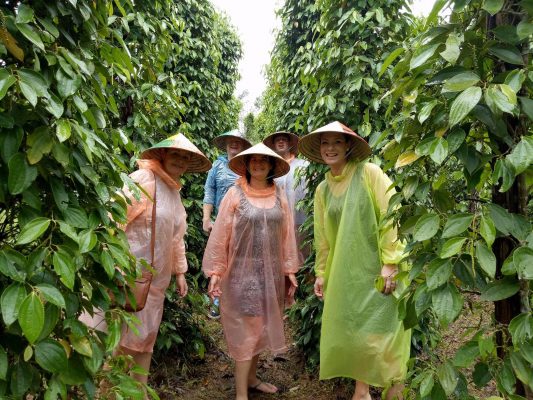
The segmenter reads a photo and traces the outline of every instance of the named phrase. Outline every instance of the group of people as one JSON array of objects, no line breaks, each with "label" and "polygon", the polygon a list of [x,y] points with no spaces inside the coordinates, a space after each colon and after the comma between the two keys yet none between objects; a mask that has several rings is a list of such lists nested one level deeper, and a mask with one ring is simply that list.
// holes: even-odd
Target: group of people
[{"label": "group of people", "polygon": [[[145,308],[135,313],[140,322],[137,333],[125,326],[119,348],[119,353],[131,355],[136,364],[149,372],[151,356],[162,317],[164,294],[172,275],[176,274],[177,288],[181,297],[187,294],[185,246],[186,213],[180,197],[180,176],[187,172],[209,172],[206,183],[203,213],[203,229],[209,236],[201,269],[209,279],[208,292],[211,298],[220,298],[220,315],[229,354],[235,360],[236,400],[248,399],[249,389],[273,394],[279,390],[274,384],[262,381],[256,374],[259,355],[266,350],[279,354],[286,350],[283,322],[284,307],[292,303],[297,285],[296,274],[302,264],[302,238],[299,228],[306,216],[295,207],[306,194],[305,182],[295,179],[296,170],[307,167],[308,162],[297,157],[299,153],[312,161],[330,166],[325,179],[317,188],[314,199],[315,294],[324,301],[320,347],[320,378],[348,377],[356,381],[353,399],[370,399],[369,385],[387,388],[387,399],[400,398],[409,356],[410,331],[403,329],[392,294],[397,284],[395,277],[404,254],[404,246],[397,240],[395,227],[383,221],[393,189],[391,181],[378,166],[368,161],[372,151],[366,141],[340,122],[333,122],[302,137],[288,132],[276,132],[265,138],[263,142],[253,145],[236,130],[218,136],[213,143],[224,152],[212,165],[201,151],[182,134],[175,135],[142,153],[138,161],[139,169],[130,176],[145,190],[138,201],[129,191],[124,191],[130,199],[125,230],[132,252],[136,257],[152,261],[155,272]],[[154,259],[150,260],[150,230],[153,206],[157,212]],[[379,274],[386,281],[383,293],[375,290],[374,281]],[[147,375],[136,377],[146,383]]]}]

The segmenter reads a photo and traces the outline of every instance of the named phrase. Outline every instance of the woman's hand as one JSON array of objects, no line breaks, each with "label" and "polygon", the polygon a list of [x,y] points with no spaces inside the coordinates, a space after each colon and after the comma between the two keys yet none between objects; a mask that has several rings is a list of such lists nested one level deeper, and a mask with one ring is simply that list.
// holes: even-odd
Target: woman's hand
[{"label": "woman's hand", "polygon": [[396,282],[394,279],[398,272],[398,267],[394,264],[383,264],[381,271],[381,276],[385,279],[385,284],[382,293],[387,295],[392,293],[396,287]]},{"label": "woman's hand", "polygon": [[288,273],[287,276],[291,284],[291,285],[288,291],[288,297],[292,299],[293,298],[294,298],[295,293],[298,286],[297,280],[295,274],[293,273]]},{"label": "woman's hand", "polygon": [[222,293],[221,289],[220,288],[220,281],[221,279],[219,275],[213,274],[210,278],[209,284],[208,287],[208,294],[212,300],[216,297],[219,297]]},{"label": "woman's hand", "polygon": [[186,296],[188,292],[188,286],[186,281],[185,274],[181,273],[176,276],[177,291],[180,296],[182,298]]},{"label": "woman's hand", "polygon": [[212,230],[213,224],[210,218],[208,219],[204,219],[203,222],[203,230],[208,236]]},{"label": "woman's hand", "polygon": [[323,299],[323,292],[324,278],[322,277],[317,277],[315,280],[314,287],[314,291],[315,295],[321,299]]}]

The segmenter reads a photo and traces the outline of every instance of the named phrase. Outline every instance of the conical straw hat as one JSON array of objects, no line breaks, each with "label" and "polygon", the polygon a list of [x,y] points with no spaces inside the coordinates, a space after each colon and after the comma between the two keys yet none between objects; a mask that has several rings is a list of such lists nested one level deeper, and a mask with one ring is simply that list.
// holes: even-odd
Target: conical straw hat
[{"label": "conical straw hat", "polygon": [[290,132],[284,131],[279,131],[273,133],[269,135],[263,139],[263,143],[270,148],[275,151],[274,144],[274,139],[279,135],[286,135],[289,139],[289,151],[293,154],[298,155],[298,145],[299,137],[295,134]]},{"label": "conical straw hat", "polygon": [[331,123],[319,128],[312,132],[300,138],[298,148],[301,153],[314,162],[325,164],[320,153],[320,136],[324,133],[341,133],[350,138],[352,144],[349,159],[353,159],[362,160],[368,158],[371,154],[371,149],[367,142],[348,127],[337,121]]},{"label": "conical straw hat", "polygon": [[244,136],[239,130],[235,129],[221,134],[213,139],[213,141],[216,147],[225,152],[226,150],[226,140],[229,138],[235,138],[240,139],[243,143],[243,150],[250,148],[252,145]]},{"label": "conical straw hat", "polygon": [[232,158],[229,163],[230,169],[241,176],[246,176],[246,156],[257,155],[264,155],[272,157],[275,161],[274,173],[273,178],[278,178],[288,173],[290,169],[289,164],[280,156],[268,147],[262,143],[258,143],[250,148],[241,152]]},{"label": "conical straw hat", "polygon": [[208,171],[211,167],[211,163],[207,157],[186,137],[181,132],[162,141],[141,153],[141,159],[157,159],[162,161],[164,149],[177,149],[189,152],[191,159],[188,164],[186,172],[203,172]]}]

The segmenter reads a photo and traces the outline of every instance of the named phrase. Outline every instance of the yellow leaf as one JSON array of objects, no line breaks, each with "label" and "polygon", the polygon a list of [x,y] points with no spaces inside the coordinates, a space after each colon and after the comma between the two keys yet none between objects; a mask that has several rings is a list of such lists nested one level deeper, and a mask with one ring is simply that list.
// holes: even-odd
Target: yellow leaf
[{"label": "yellow leaf", "polygon": [[396,162],[395,167],[396,168],[400,168],[410,164],[417,160],[420,156],[418,155],[413,151],[407,151],[399,156]]},{"label": "yellow leaf", "polygon": [[435,131],[435,137],[443,137],[447,130],[446,126],[445,128],[442,128]]},{"label": "yellow leaf", "polygon": [[24,53],[22,49],[18,47],[16,39],[9,33],[5,27],[0,27],[0,39],[11,54],[20,61],[24,61]]},{"label": "yellow leaf", "polygon": [[59,342],[64,348],[67,355],[67,358],[70,358],[71,352],[71,347],[69,343],[69,342],[64,339],[60,339]]}]

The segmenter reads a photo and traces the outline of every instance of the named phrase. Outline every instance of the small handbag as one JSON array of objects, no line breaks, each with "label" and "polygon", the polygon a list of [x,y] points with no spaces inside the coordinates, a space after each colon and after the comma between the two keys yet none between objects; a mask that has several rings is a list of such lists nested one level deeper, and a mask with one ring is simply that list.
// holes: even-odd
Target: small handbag
[{"label": "small handbag", "polygon": [[[145,307],[151,284],[153,275],[149,270],[143,268],[141,277],[136,279],[133,285],[126,284],[120,288],[124,292],[125,298],[125,302],[122,307],[127,311],[132,312],[136,312],[141,311]],[[152,213],[151,232],[151,241],[150,245],[151,257],[151,266],[154,267],[155,253],[156,214],[156,199],[157,189],[155,187]],[[135,302],[130,301],[133,298]]]}]

